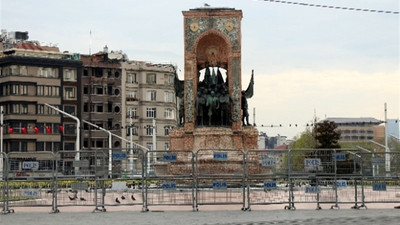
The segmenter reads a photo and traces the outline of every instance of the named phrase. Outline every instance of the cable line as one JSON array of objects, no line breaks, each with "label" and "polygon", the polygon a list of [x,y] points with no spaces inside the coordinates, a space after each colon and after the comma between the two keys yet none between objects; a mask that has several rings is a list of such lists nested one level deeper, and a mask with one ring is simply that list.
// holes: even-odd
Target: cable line
[{"label": "cable line", "polygon": [[378,10],[374,9],[366,9],[350,7],[344,7],[328,5],[315,4],[309,3],[295,2],[291,1],[271,0],[264,0],[262,1],[277,3],[287,4],[305,6],[323,8],[336,9],[354,11],[358,11],[367,12],[378,13],[395,14],[399,14],[399,11]]}]

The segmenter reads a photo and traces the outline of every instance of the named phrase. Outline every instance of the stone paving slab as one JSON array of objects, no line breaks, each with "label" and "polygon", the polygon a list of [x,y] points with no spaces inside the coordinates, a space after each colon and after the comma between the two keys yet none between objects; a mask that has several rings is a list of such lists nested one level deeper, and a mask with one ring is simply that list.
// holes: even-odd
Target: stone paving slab
[{"label": "stone paving slab", "polygon": [[150,225],[155,224],[178,225],[196,224],[209,225],[253,225],[286,224],[296,225],[311,224],[337,224],[344,225],[348,224],[357,225],[380,224],[389,225],[400,224],[400,209],[395,209],[389,205],[379,208],[371,206],[367,209],[356,210],[348,208],[343,208],[339,210],[332,210],[327,207],[322,210],[311,209],[313,207],[307,205],[309,209],[283,210],[283,205],[274,209],[256,208],[251,211],[242,211],[237,209],[238,206],[204,206],[198,211],[194,213],[190,207],[151,207],[148,212],[141,212],[141,208],[123,207],[108,207],[106,212],[91,213],[94,207],[71,207],[60,208],[60,213],[49,213],[50,208],[13,208],[16,213],[4,214],[0,214],[0,225],[38,224],[39,225],[73,225],[78,224],[93,225],[106,224],[110,225],[131,224]]}]

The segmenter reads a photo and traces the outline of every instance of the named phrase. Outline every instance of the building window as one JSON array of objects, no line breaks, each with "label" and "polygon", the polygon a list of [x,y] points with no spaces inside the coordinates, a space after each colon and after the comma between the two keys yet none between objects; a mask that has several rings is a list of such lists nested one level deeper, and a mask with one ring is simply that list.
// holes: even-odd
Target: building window
[{"label": "building window", "polygon": [[27,70],[26,66],[20,66],[20,75],[22,75],[26,76],[27,74]]},{"label": "building window", "polygon": [[166,91],[165,93],[164,91],[164,101],[167,102],[173,102],[174,94],[174,93]]},{"label": "building window", "polygon": [[137,127],[135,126],[129,126],[128,124],[127,129],[127,136],[130,136],[131,135],[130,131],[132,128],[132,135],[138,135],[137,131]]},{"label": "building window", "polygon": [[146,94],[146,100],[149,101],[156,101],[156,91],[154,90],[149,90],[151,91],[147,91]]},{"label": "building window", "polygon": [[169,74],[164,74],[164,83],[170,85],[174,84],[174,76]]},{"label": "building window", "polygon": [[11,141],[10,144],[10,151],[13,152],[18,152],[19,150],[19,142],[17,141]]},{"label": "building window", "polygon": [[37,96],[43,96],[44,94],[44,86],[37,86]]},{"label": "building window", "polygon": [[52,142],[46,142],[46,151],[51,152],[52,150]]},{"label": "building window", "polygon": [[83,89],[83,94],[89,94],[89,86],[85,85]]},{"label": "building window", "polygon": [[127,110],[127,118],[133,117],[131,118],[136,118],[137,114],[137,108],[133,107],[128,107]]},{"label": "building window", "polygon": [[174,119],[174,110],[169,108],[167,108],[166,110],[165,108],[164,114],[164,118],[169,119]]},{"label": "building window", "polygon": [[146,74],[146,83],[151,84],[156,84],[156,74],[152,73],[148,74]]},{"label": "building window", "polygon": [[11,86],[11,94],[14,95],[18,95],[19,93],[19,85],[14,85],[16,84],[12,85]]},{"label": "building window", "polygon": [[36,142],[36,151],[44,151],[44,142]]},{"label": "building window", "polygon": [[64,90],[64,99],[69,100],[74,100],[76,99],[75,88],[73,87],[65,87]]},{"label": "building window", "polygon": [[44,105],[37,105],[37,114],[44,114]]},{"label": "building window", "polygon": [[167,136],[169,135],[169,132],[172,128],[172,126],[164,126],[164,135]]},{"label": "building window", "polygon": [[130,90],[126,92],[126,97],[127,101],[136,101],[137,99],[137,91]]},{"label": "building window", "polygon": [[76,81],[75,72],[74,70],[70,69],[65,69],[64,72],[64,81]]},{"label": "building window", "polygon": [[102,86],[98,86],[97,88],[96,86],[96,94],[99,95],[103,95],[103,87]]},{"label": "building window", "polygon": [[65,124],[64,129],[64,134],[67,135],[75,135],[76,133],[76,129],[75,124]]},{"label": "building window", "polygon": [[27,95],[28,93],[28,86],[26,85],[20,85],[21,93],[21,95]]},{"label": "building window", "polygon": [[153,126],[151,125],[146,125],[146,129],[145,127],[146,131],[146,135],[148,136],[152,136],[153,134]]},{"label": "building window", "polygon": [[137,77],[136,73],[128,73],[127,76],[127,83],[134,84],[138,83],[137,82]]},{"label": "building window", "polygon": [[146,117],[149,118],[156,118],[156,108],[147,108],[146,111]]},{"label": "building window", "polygon": [[83,108],[84,112],[88,112],[89,108],[88,106],[90,105],[86,102],[85,101]]},{"label": "building window", "polygon": [[54,142],[54,152],[57,152],[61,150],[61,143],[59,142]]},{"label": "building window", "polygon": [[26,104],[21,104],[21,114],[28,114],[28,105]]},{"label": "building window", "polygon": [[64,106],[64,111],[68,113],[68,114],[75,115],[76,115],[75,110],[75,106],[67,105]]},{"label": "building window", "polygon": [[19,112],[19,104],[12,104],[12,113],[18,114]]},{"label": "building window", "polygon": [[21,141],[21,152],[27,152],[27,142],[25,141]]},{"label": "building window", "polygon": [[75,150],[75,143],[73,142],[65,142],[64,145],[64,150],[68,150],[66,151],[71,150],[73,150],[71,151]]},{"label": "building window", "polygon": [[169,143],[167,142],[165,142],[164,149],[165,151],[169,151],[170,150]]},{"label": "building window", "polygon": [[96,108],[96,112],[103,112],[103,105],[101,104],[97,104]]}]

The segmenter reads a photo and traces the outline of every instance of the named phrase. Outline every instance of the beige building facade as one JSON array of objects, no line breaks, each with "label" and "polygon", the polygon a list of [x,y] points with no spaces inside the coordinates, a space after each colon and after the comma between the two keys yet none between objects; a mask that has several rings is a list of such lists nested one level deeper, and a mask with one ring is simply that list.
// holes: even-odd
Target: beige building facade
[{"label": "beige building facade", "polygon": [[[122,63],[122,103],[122,126],[127,130],[122,135],[125,139],[130,140],[151,150],[169,150],[170,143],[169,140],[169,131],[177,125],[177,108],[174,90],[174,80],[176,69],[172,64],[156,64],[139,61],[127,61]],[[126,141],[124,146],[129,147],[129,143]]]}]

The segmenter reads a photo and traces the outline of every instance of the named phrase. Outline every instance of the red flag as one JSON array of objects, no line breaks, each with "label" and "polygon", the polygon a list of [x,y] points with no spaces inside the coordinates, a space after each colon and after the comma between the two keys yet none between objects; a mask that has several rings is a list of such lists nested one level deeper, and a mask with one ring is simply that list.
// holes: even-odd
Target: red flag
[{"label": "red flag", "polygon": [[8,131],[11,135],[14,131],[14,128],[10,127],[9,126]]},{"label": "red flag", "polygon": [[60,132],[63,133],[64,129],[64,127],[65,126],[61,125],[59,127]]},{"label": "red flag", "polygon": [[50,126],[46,126],[46,130],[48,134],[51,134],[52,130]]},{"label": "red flag", "polygon": [[35,126],[34,129],[35,134],[38,134],[39,132],[39,128]]},{"label": "red flag", "polygon": [[27,128],[26,127],[22,127],[21,130],[21,131],[23,134],[27,134]]}]

